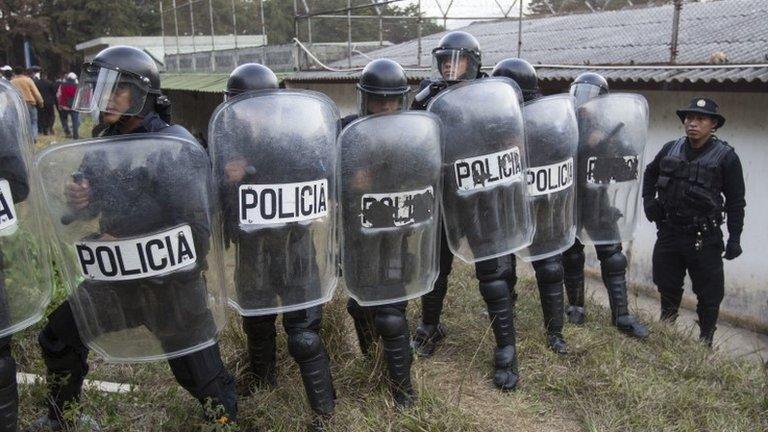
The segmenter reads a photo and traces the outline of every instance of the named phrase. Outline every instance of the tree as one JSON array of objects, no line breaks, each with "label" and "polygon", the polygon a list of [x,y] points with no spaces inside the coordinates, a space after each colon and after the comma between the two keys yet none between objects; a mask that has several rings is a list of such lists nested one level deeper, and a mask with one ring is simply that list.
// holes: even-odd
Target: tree
[{"label": "tree", "polygon": [[541,15],[558,14],[581,13],[608,10],[616,10],[634,7],[641,7],[655,5],[671,4],[675,0],[586,0],[529,0],[528,8],[527,10],[529,15]]}]

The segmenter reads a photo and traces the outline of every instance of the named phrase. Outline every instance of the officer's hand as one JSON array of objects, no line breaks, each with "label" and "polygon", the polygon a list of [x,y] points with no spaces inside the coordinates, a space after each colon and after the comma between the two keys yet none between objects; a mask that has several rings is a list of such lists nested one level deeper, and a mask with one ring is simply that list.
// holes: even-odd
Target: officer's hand
[{"label": "officer's hand", "polygon": [[662,207],[657,199],[649,199],[644,201],[644,208],[645,214],[647,218],[650,222],[656,222],[660,221],[664,219],[664,212]]},{"label": "officer's hand", "polygon": [[87,207],[90,203],[91,191],[90,184],[87,179],[83,179],[80,183],[76,183],[73,181],[68,182],[65,186],[65,195],[69,206],[75,210],[81,210]]},{"label": "officer's hand", "polygon": [[742,254],[742,249],[739,242],[729,240],[726,245],[724,257],[727,260],[732,260],[736,258]]},{"label": "officer's hand", "polygon": [[246,172],[247,163],[245,159],[236,159],[227,163],[224,168],[226,181],[230,183],[236,183],[242,181],[245,176]]}]

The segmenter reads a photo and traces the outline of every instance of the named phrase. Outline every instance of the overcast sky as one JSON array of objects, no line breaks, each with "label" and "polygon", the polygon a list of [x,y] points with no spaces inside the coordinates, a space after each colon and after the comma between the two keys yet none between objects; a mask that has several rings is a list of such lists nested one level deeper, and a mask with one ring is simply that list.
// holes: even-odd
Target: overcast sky
[{"label": "overcast sky", "polygon": [[[450,16],[470,17],[483,16],[504,17],[501,11],[495,0],[454,0],[448,14]],[[443,16],[438,5],[442,6],[443,10],[451,3],[451,0],[421,0],[422,9],[427,16]],[[514,5],[509,16],[517,16],[519,12],[519,4],[512,0],[496,0],[505,10]],[[447,24],[448,28],[457,28],[467,25],[472,21],[462,20],[448,20]],[[524,2],[524,8],[527,4],[528,0],[518,0]],[[412,3],[417,3],[417,0],[406,0]]]}]

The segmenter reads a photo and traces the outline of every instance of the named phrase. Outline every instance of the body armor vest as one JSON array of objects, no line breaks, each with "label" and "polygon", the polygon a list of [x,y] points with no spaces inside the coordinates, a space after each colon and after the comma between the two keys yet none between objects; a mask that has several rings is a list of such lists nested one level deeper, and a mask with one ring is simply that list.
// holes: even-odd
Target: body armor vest
[{"label": "body armor vest", "polygon": [[722,221],[723,206],[722,187],[722,162],[725,157],[732,149],[727,143],[716,138],[712,139],[711,147],[693,161],[689,161],[685,152],[686,137],[677,140],[672,146],[666,156],[660,160],[660,174],[656,185],[661,203],[669,219],[674,222],[691,223],[700,218],[717,221],[718,226]]}]

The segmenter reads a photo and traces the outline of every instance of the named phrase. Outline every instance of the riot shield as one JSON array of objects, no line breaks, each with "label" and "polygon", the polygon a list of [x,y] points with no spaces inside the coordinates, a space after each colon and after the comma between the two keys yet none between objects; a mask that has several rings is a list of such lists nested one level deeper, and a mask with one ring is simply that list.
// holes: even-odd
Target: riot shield
[{"label": "riot shield", "polygon": [[337,165],[336,142],[339,126],[339,113],[334,103],[323,94],[302,90],[266,90],[243,94],[222,104],[213,115],[209,128],[209,150],[212,156],[213,169],[220,192],[225,236],[226,281],[235,286],[230,291],[230,304],[243,316],[271,314],[303,309],[327,302],[332,298],[338,279],[336,272],[338,252],[336,240],[336,185]]},{"label": "riot shield", "polygon": [[438,216],[441,176],[441,139],[440,120],[433,114],[420,111],[364,117],[348,125],[339,137],[340,155],[340,179],[343,237],[343,273],[349,295],[365,307],[403,301],[421,296],[431,290],[438,274]]},{"label": "riot shield", "polygon": [[83,341],[109,361],[122,362],[152,361],[182,356],[214,344],[225,323],[226,299],[222,272],[221,235],[218,219],[216,190],[213,185],[209,159],[203,148],[195,142],[163,134],[135,134],[80,141],[52,147],[36,156],[35,174],[40,181],[44,202],[43,210],[54,233],[54,246],[75,319]]},{"label": "riot shield", "polygon": [[443,125],[443,219],[450,249],[455,255],[467,262],[475,262],[509,254],[528,246],[532,239],[534,228],[532,224],[525,180],[526,161],[522,113],[514,82],[504,77],[493,77],[455,85],[443,91],[430,102],[428,110],[438,115]]},{"label": "riot shield", "polygon": [[637,220],[644,151],[648,126],[648,107],[645,98],[636,94],[615,93],[594,98],[577,108],[576,115],[579,125],[579,144],[577,169],[579,229],[577,236],[583,244],[609,244],[629,241],[633,239]]},{"label": "riot shield", "polygon": [[532,206],[535,232],[531,245],[516,254],[526,261],[536,261],[559,254],[570,247],[575,240],[576,228],[576,197],[574,171],[578,145],[578,126],[574,113],[573,99],[570,95],[565,94],[541,98],[525,104],[523,111],[525,123],[526,146],[529,166],[526,172],[527,185]]},{"label": "riot shield", "polygon": [[0,339],[24,329],[37,322],[42,316],[51,296],[52,284],[44,232],[37,209],[39,199],[33,179],[27,174],[32,161],[32,140],[29,132],[30,124],[27,108],[16,89],[7,81],[0,80]]}]

